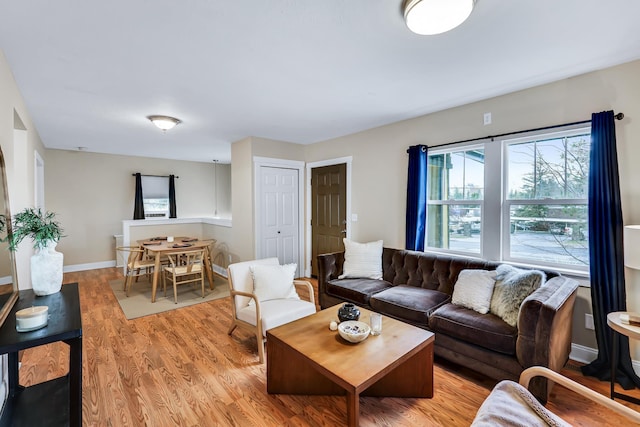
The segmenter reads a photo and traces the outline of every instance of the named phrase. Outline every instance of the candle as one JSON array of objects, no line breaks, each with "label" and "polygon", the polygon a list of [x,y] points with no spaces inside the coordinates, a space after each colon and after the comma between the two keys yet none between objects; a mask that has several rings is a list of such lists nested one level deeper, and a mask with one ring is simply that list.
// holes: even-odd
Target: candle
[{"label": "candle", "polygon": [[19,332],[24,332],[38,329],[47,325],[48,319],[48,306],[34,306],[23,309],[16,312],[16,330]]}]

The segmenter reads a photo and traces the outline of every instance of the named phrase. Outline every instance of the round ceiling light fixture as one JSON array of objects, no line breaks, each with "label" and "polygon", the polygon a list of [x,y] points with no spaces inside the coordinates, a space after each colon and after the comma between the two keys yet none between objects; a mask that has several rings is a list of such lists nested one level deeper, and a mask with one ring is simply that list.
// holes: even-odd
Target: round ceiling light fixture
[{"label": "round ceiling light fixture", "polygon": [[475,0],[406,0],[404,7],[404,16],[406,24],[411,31],[417,34],[424,35],[434,35],[443,33],[452,30],[461,24],[470,16],[475,4]]},{"label": "round ceiling light fixture", "polygon": [[153,124],[164,132],[171,129],[182,121],[173,117],[162,115],[151,115],[147,117]]}]

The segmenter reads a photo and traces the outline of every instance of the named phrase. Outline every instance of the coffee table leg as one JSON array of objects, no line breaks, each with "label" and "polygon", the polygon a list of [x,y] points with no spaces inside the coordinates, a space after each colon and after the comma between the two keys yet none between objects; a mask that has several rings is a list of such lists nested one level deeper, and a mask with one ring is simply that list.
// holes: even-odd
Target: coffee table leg
[{"label": "coffee table leg", "polygon": [[347,425],[350,427],[357,427],[359,424],[359,394],[348,392],[347,393],[346,401],[347,405]]}]

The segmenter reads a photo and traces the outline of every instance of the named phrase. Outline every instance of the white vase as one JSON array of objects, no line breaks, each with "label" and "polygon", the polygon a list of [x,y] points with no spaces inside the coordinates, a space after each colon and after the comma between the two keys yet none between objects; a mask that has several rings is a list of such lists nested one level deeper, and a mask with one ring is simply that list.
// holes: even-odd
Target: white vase
[{"label": "white vase", "polygon": [[31,256],[31,279],[33,291],[36,295],[41,296],[53,294],[60,291],[63,279],[63,254],[54,250],[58,242],[51,242],[41,249],[35,254]]}]

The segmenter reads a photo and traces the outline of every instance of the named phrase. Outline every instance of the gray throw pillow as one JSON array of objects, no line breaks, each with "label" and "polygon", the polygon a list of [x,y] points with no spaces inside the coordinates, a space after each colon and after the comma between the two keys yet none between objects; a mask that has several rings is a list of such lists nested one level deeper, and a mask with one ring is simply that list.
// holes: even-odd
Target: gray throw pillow
[{"label": "gray throw pillow", "polygon": [[546,277],[544,272],[537,270],[527,270],[519,269],[507,264],[502,264],[496,270],[496,280],[490,306],[490,312],[498,316],[510,325],[515,327],[517,323],[520,307],[524,299],[545,283]]}]

